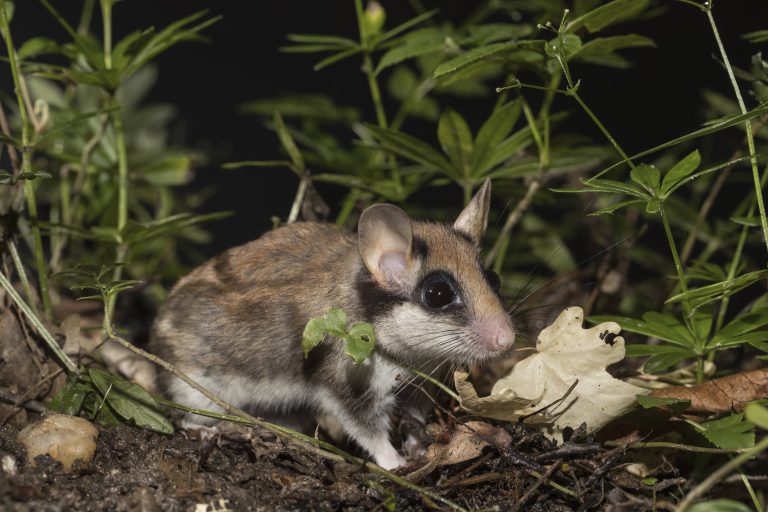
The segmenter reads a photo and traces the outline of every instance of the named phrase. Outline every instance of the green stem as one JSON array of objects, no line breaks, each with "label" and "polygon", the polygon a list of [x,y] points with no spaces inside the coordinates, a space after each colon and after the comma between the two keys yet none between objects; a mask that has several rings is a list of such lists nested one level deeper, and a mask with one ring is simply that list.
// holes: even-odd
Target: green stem
[{"label": "green stem", "polygon": [[349,191],[342,204],[341,209],[336,219],[335,223],[340,226],[343,226],[346,221],[354,208],[356,203],[358,199],[358,195],[357,191],[353,189]]},{"label": "green stem", "polygon": [[686,496],[678,505],[674,512],[683,512],[698,498],[705,493],[712,487],[723,480],[728,474],[744,463],[768,448],[768,436],[760,441],[757,445],[735,457],[712,473]]},{"label": "green stem", "polygon": [[609,142],[619,154],[633,170],[635,165],[605,126],[586,104],[574,89],[571,89],[571,94],[577,102],[602,132]]},{"label": "green stem", "polygon": [[[66,354],[40,320],[23,300],[19,295],[3,273],[0,270],[0,284],[6,291],[18,308],[27,318],[30,323],[37,331],[46,343],[50,349],[59,359],[69,373],[73,373],[77,371],[77,366]],[[0,9],[3,5],[0,1]]]},{"label": "green stem", "polygon": [[[768,219],[765,208],[757,163],[754,140],[750,120],[745,121],[746,132],[756,198],[761,221],[761,225],[763,232],[763,240],[766,245],[766,250],[768,250]],[[742,114],[746,114],[747,110],[726,52],[718,31],[712,12],[713,6],[713,0],[709,0],[706,4],[705,12],[709,21],[719,50],[740,108]]]},{"label": "green stem", "polygon": [[100,0],[103,25],[103,42],[104,62],[106,70],[112,69],[112,0]]},{"label": "green stem", "polygon": [[[30,129],[30,124],[23,96],[23,88],[21,82],[21,70],[16,55],[5,10],[5,0],[0,0],[0,27],[7,49],[22,128],[22,173],[31,173],[31,157],[32,149],[30,145],[31,138]],[[48,284],[48,272],[45,260],[41,234],[38,222],[38,215],[33,182],[25,179],[23,187],[29,213],[33,239],[33,247],[40,290],[44,311],[47,318],[52,319],[53,315]]]},{"label": "green stem", "polygon": [[[112,115],[112,120],[115,133],[118,161],[118,208],[117,225],[118,237],[116,251],[116,263],[123,263],[129,248],[122,239],[122,233],[127,223],[128,213],[128,168],[127,153],[121,115],[121,111],[117,110]],[[119,265],[114,269],[113,280],[118,281],[122,278],[122,273],[123,265]],[[113,295],[110,299],[109,304],[111,310],[114,306],[117,298]],[[116,99],[113,96],[113,102],[116,103]]]},{"label": "green stem", "polygon": [[25,270],[17,249],[16,245],[13,240],[8,240],[8,248],[17,271],[28,302],[32,305],[34,302],[34,295]]},{"label": "green stem", "polygon": [[[382,128],[388,128],[388,124],[379,86],[374,73],[374,69],[367,37],[365,32],[363,20],[364,16],[362,4],[362,0],[355,0],[355,7],[361,46],[363,57],[363,68],[367,78],[368,85],[375,110],[378,125]],[[386,157],[389,161],[393,179],[399,193],[402,193],[402,184],[400,174],[394,156],[390,155]]]}]

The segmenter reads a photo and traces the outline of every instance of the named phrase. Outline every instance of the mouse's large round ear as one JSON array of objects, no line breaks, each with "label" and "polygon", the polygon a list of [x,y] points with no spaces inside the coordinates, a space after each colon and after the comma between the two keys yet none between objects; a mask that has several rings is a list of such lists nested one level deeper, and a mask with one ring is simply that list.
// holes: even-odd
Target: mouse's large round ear
[{"label": "mouse's large round ear", "polygon": [[454,223],[453,227],[470,238],[477,245],[479,245],[487,226],[488,215],[490,206],[491,188],[491,180],[487,178],[482,186],[460,214]]},{"label": "mouse's large round ear", "polygon": [[412,266],[411,247],[413,236],[413,229],[411,220],[403,210],[391,204],[377,204],[369,207],[361,215],[358,225],[358,242],[360,254],[366,266],[378,283],[383,286],[390,288],[401,288],[406,287]]}]

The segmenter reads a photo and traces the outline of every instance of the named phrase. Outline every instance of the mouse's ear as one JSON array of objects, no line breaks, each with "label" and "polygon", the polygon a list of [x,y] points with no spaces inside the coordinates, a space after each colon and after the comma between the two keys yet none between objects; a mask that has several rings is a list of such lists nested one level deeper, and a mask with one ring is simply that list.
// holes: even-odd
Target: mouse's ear
[{"label": "mouse's ear", "polygon": [[411,248],[413,236],[413,229],[411,220],[403,210],[391,204],[377,204],[369,207],[361,215],[358,225],[358,242],[360,254],[366,266],[378,283],[384,287],[398,289],[407,288],[413,265],[413,260],[411,256]]},{"label": "mouse's ear", "polygon": [[466,235],[477,245],[479,245],[487,226],[488,215],[490,206],[491,188],[491,184],[490,179],[486,179],[484,183],[472,199],[460,214],[454,223],[453,227],[457,230]]}]

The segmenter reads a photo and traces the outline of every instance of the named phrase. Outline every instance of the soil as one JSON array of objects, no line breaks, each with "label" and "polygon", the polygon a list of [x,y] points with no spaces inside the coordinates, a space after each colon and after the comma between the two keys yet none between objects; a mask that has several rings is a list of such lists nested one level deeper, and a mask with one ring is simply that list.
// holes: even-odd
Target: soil
[{"label": "soil", "polygon": [[[186,433],[160,434],[128,425],[100,429],[95,459],[88,465],[77,464],[70,474],[47,455],[28,462],[24,448],[15,440],[20,428],[46,414],[45,405],[64,378],[51,359],[38,349],[8,308],[0,316],[0,511],[196,511],[392,510],[409,511],[449,508],[445,503],[365,470],[359,465],[328,459],[280,438],[267,430],[229,425],[207,441],[187,437]],[[421,488],[470,510],[580,511],[585,510],[630,511],[671,510],[690,489],[708,475],[701,470],[723,464],[727,457],[667,450],[626,450],[607,446],[577,432],[560,447],[524,425],[489,421],[494,431],[505,430],[506,448],[487,438],[487,445],[476,457],[456,464],[441,466],[416,480]],[[642,418],[627,418],[625,432],[649,431],[680,443],[701,444],[680,421],[673,425],[661,414],[655,424],[647,411]],[[456,418],[444,415],[426,440],[438,444],[450,441],[457,424],[470,420],[453,408]],[[716,486],[706,498],[725,497],[751,503],[739,475]],[[741,468],[749,475],[764,473],[766,454]],[[416,461],[396,472],[401,476],[411,474],[425,463]],[[751,482],[757,493],[768,489],[765,479]],[[623,435],[621,424],[609,432],[615,440]]]}]

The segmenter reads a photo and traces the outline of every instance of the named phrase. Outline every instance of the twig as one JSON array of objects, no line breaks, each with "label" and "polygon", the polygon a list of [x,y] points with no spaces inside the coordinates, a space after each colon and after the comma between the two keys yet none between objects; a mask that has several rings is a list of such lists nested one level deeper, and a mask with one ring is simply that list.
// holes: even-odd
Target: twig
[{"label": "twig", "polygon": [[561,466],[562,462],[558,460],[551,465],[544,474],[540,476],[534,484],[530,486],[510,510],[514,512],[518,511],[530,498],[537,489],[553,475]]},{"label": "twig", "polygon": [[297,192],[288,217],[287,222],[289,224],[294,223],[298,218],[310,180],[309,174],[306,170],[301,176]]},{"label": "twig", "polygon": [[7,421],[21,410],[21,406],[26,402],[28,397],[39,388],[64,372],[63,368],[58,370],[41,379],[31,387],[22,395],[13,402],[12,407],[15,408],[0,420],[0,426],[4,426]]},{"label": "twig", "polygon": [[617,441],[608,441],[603,444],[609,447],[624,447],[627,449],[672,449],[689,452],[716,454],[724,454],[745,453],[749,449],[727,449],[708,447],[704,447],[667,442],[657,441],[659,442],[639,442],[628,444],[624,444]]},{"label": "twig", "polygon": [[517,205],[507,218],[499,236],[491,249],[486,256],[484,263],[487,268],[492,265],[499,254],[503,245],[508,238],[514,226],[518,223],[522,216],[528,209],[536,193],[541,187],[541,182],[539,177],[531,181],[524,197]]}]

